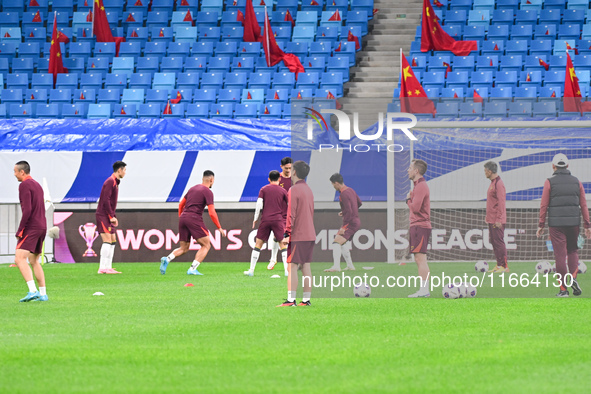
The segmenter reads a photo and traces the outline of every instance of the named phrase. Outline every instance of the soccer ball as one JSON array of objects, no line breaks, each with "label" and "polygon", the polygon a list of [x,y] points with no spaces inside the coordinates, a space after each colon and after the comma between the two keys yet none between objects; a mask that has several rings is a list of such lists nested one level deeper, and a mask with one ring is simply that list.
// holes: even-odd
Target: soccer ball
[{"label": "soccer ball", "polygon": [[462,284],[458,286],[459,296],[458,298],[467,298],[468,296],[467,289],[467,285],[464,283],[462,283]]},{"label": "soccer ball", "polygon": [[583,261],[579,261],[578,266],[578,272],[582,274],[585,274],[587,270],[587,266],[586,265]]},{"label": "soccer ball", "polygon": [[538,262],[538,263],[535,268],[537,273],[542,274],[546,274],[551,272],[552,270],[552,266],[549,261],[544,261],[546,260]]},{"label": "soccer ball", "polygon": [[471,298],[475,297],[477,293],[477,289],[469,284],[467,283],[465,283],[466,291],[466,298]]},{"label": "soccer ball", "polygon": [[370,297],[371,293],[371,288],[367,283],[363,283],[354,287],[354,293],[355,297],[366,297],[364,298]]},{"label": "soccer ball", "polygon": [[475,265],[475,270],[478,272],[487,272],[489,268],[488,264],[487,262],[483,260],[479,260]]},{"label": "soccer ball", "polygon": [[460,297],[460,291],[459,287],[451,283],[444,286],[443,285],[442,293],[444,298],[452,299],[456,299]]},{"label": "soccer ball", "polygon": [[551,265],[551,272],[554,273],[556,272],[556,265],[555,263]]}]

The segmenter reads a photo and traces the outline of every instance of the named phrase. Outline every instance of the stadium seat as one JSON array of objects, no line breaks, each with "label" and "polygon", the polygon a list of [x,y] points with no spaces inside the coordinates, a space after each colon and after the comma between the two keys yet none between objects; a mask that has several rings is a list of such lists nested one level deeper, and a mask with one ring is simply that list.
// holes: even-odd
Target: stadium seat
[{"label": "stadium seat", "polygon": [[476,88],[481,87],[492,88],[493,76],[493,71],[476,71],[472,73],[471,78],[471,85],[469,86]]},{"label": "stadium seat", "polygon": [[78,78],[79,78],[77,73],[70,73],[66,74],[58,74],[57,77],[56,84],[56,88],[66,89],[70,89],[73,90],[78,88]]},{"label": "stadium seat", "polygon": [[101,103],[97,104],[89,104],[88,108],[87,117],[88,119],[92,119],[111,118],[111,104],[107,103]]},{"label": "stadium seat", "polygon": [[[191,56],[205,56],[209,57],[213,55],[214,42],[197,42],[192,45],[191,54]],[[258,43],[251,43],[254,44],[258,44],[260,47],[260,43],[256,42]]]},{"label": "stadium seat", "polygon": [[72,90],[70,89],[50,89],[49,98],[49,103],[64,103],[68,104],[72,102]]},{"label": "stadium seat", "polygon": [[152,85],[152,89],[174,89],[175,85],[175,73],[154,73],[154,79]]},{"label": "stadium seat", "polygon": [[17,74],[13,73],[7,75],[6,85],[8,89],[20,89],[23,91],[29,88],[29,78],[27,74],[23,73],[19,73]]},{"label": "stadium seat", "polygon": [[249,78],[248,88],[255,89],[265,89],[270,88],[271,80],[271,74],[266,73],[262,73],[258,72],[260,73],[252,73]]},{"label": "stadium seat", "polygon": [[171,108],[171,112],[170,114],[166,114],[162,113],[162,118],[184,118],[185,116],[185,103],[180,102],[182,103],[174,104],[171,103],[170,108]]},{"label": "stadium seat", "polygon": [[209,117],[212,118],[220,117],[223,118],[232,118],[233,114],[234,104],[230,103],[222,103],[220,104],[212,104],[210,107]]},{"label": "stadium seat", "polygon": [[173,98],[178,98],[178,94],[182,95],[181,96],[181,102],[185,104],[187,104],[192,103],[194,99],[193,94],[194,96],[194,89],[190,88],[178,88],[178,89],[170,91],[170,97]]},{"label": "stadium seat", "polygon": [[536,25],[538,20],[538,11],[536,10],[517,10],[515,14],[515,21],[519,21],[520,24]]},{"label": "stadium seat", "polygon": [[146,90],[151,88],[152,80],[152,73],[135,73],[130,76],[129,87],[131,89],[146,89]]},{"label": "stadium seat", "polygon": [[113,118],[136,118],[137,114],[137,109],[138,105],[136,104],[124,103],[126,104],[115,104],[113,107]]},{"label": "stadium seat", "polygon": [[483,115],[486,117],[496,117],[507,118],[507,102],[502,102],[496,101],[494,102],[490,102],[486,104],[484,110]]},{"label": "stadium seat", "polygon": [[469,83],[469,73],[465,71],[455,71],[447,73],[446,77],[445,82],[446,87],[454,88],[455,87],[468,87]]},{"label": "stadium seat", "polygon": [[55,103],[49,104],[41,103],[37,103],[35,108],[35,116],[38,118],[51,118],[55,119],[60,118],[60,105]]},{"label": "stadium seat", "polygon": [[533,103],[533,116],[556,117],[557,115],[557,109],[555,101],[545,101]]},{"label": "stadium seat", "polygon": [[253,71],[254,67],[254,58],[250,57],[234,57],[232,60],[231,71],[234,73],[249,73]]},{"label": "stadium seat", "polygon": [[200,27],[198,31],[198,40],[201,42],[211,42],[215,43],[220,41],[220,39],[221,31],[219,27]]},{"label": "stadium seat", "polygon": [[241,103],[236,105],[234,117],[237,118],[254,118],[257,116],[258,110],[258,105],[260,104],[254,103]]},{"label": "stadium seat", "polygon": [[512,102],[514,95],[513,91],[514,87],[500,87],[496,86],[490,90],[491,92],[489,100],[491,102]]},{"label": "stadium seat", "polygon": [[108,57],[112,59],[116,54],[116,48],[115,43],[111,42],[99,42],[97,43],[96,43],[94,48],[93,55],[95,57]]},{"label": "stadium seat", "polygon": [[171,57],[180,58],[184,60],[186,57],[190,55],[191,43],[187,42],[169,42],[167,50],[167,57]]},{"label": "stadium seat", "polygon": [[97,102],[100,103],[119,103],[120,101],[121,93],[122,89],[116,88],[118,89],[112,88],[114,89],[101,89],[98,91]]},{"label": "stadium seat", "polygon": [[145,93],[144,89],[124,89],[122,94],[121,103],[124,104],[140,104],[144,103],[144,97]]},{"label": "stadium seat", "polygon": [[152,10],[154,11],[148,13],[146,24],[147,27],[152,28],[163,28],[168,27],[169,21],[169,16],[168,12],[159,12]]},{"label": "stadium seat", "polygon": [[140,73],[149,73],[153,74],[159,71],[160,58],[155,57],[139,57],[137,64],[136,71]]},{"label": "stadium seat", "polygon": [[244,42],[239,44],[238,52],[239,56],[246,57],[259,57],[261,53],[261,43],[259,42]]},{"label": "stadium seat", "polygon": [[289,101],[290,97],[290,90],[286,89],[267,89],[266,91],[265,98],[265,102],[269,103],[273,103],[277,102],[282,103],[286,103]]},{"label": "stadium seat", "polygon": [[134,60],[141,56],[142,47],[142,43],[138,41],[124,42],[120,43],[119,57],[124,58],[130,58]]},{"label": "stadium seat", "polygon": [[524,71],[520,73],[519,82],[519,86],[541,87],[542,83],[542,71],[538,70],[533,71]]},{"label": "stadium seat", "polygon": [[205,72],[209,59],[208,57],[204,56],[195,56],[193,57],[187,57],[184,61],[184,72]]},{"label": "stadium seat", "polygon": [[212,72],[208,73],[203,73],[201,77],[201,82],[200,87],[203,89],[217,89],[221,88],[224,82],[224,78],[225,74],[224,72]]},{"label": "stadium seat", "polygon": [[53,88],[53,77],[51,74],[41,73],[35,73],[32,77],[31,86],[33,86],[36,88],[45,89],[49,89]]},{"label": "stadium seat", "polygon": [[243,72],[232,72],[227,74],[224,83],[224,88],[229,89],[227,88],[241,89],[246,87],[247,83],[248,77],[247,73]]},{"label": "stadium seat", "polygon": [[146,93],[145,103],[149,104],[152,103],[166,103],[169,97],[169,91],[166,89],[148,89],[147,88]]},{"label": "stadium seat", "polygon": [[176,73],[180,73],[183,69],[183,64],[184,62],[182,57],[170,57],[166,56],[161,59],[160,66],[160,73],[169,73],[173,74]]},{"label": "stadium seat", "polygon": [[445,72],[425,72],[423,76],[423,82],[422,84],[424,88],[434,87],[438,87],[444,85],[445,83]]},{"label": "stadium seat", "polygon": [[163,43],[165,44],[172,41],[174,35],[174,31],[172,27],[162,26],[147,26],[150,37],[150,41],[153,42]]},{"label": "stadium seat", "polygon": [[565,25],[573,24],[573,23],[582,25],[584,23],[586,15],[586,10],[584,9],[566,9],[563,13],[563,19],[562,23]]},{"label": "stadium seat", "polygon": [[[465,87],[449,87],[441,89],[440,102],[446,102],[450,101],[453,102],[460,102],[464,100],[465,94]],[[429,93],[435,94],[433,91]]]},{"label": "stadium seat", "polygon": [[139,105],[138,116],[140,118],[160,118],[161,116],[161,112],[162,112],[161,108],[164,108],[164,106],[158,103],[152,103],[150,104],[141,104]]},{"label": "stadium seat", "polygon": [[207,68],[207,72],[225,72],[229,71],[230,67],[230,57],[229,57],[223,56],[225,57],[211,57],[208,64]]},{"label": "stadium seat", "polygon": [[545,72],[543,85],[546,86],[555,85],[559,87],[565,86],[564,85],[565,72],[563,71],[554,71],[550,70],[550,71]]},{"label": "stadium seat", "polygon": [[217,102],[220,103],[239,103],[241,99],[242,93],[242,89],[219,89],[218,93]]},{"label": "stadium seat", "polygon": [[184,73],[179,73],[177,78],[176,87],[178,89],[197,89],[199,86],[200,76],[200,72],[186,72]]},{"label": "stadium seat", "polygon": [[127,30],[126,41],[129,42],[138,42],[140,43],[142,47],[144,47],[149,38],[149,32],[147,28],[145,27],[135,27]]},{"label": "stadium seat", "polygon": [[9,116],[12,118],[28,118],[35,117],[35,107],[32,103],[24,104],[19,104],[11,103],[9,107]]},{"label": "stadium seat", "polygon": [[32,102],[35,103],[47,103],[48,98],[48,94],[46,89],[27,89],[25,90],[24,101],[26,103]]},{"label": "stadium seat", "polygon": [[67,58],[63,59],[63,65],[67,68],[69,73],[75,73],[80,75],[80,74],[84,73],[85,69],[85,65],[84,64],[85,60],[82,58]]},{"label": "stadium seat", "polygon": [[98,89],[97,90],[90,88],[85,88],[81,89],[75,89],[73,92],[73,103],[84,103],[88,104],[97,102],[96,101],[96,92]]},{"label": "stadium seat", "polygon": [[459,113],[459,103],[455,102],[440,102],[442,103],[437,103],[437,117],[450,117],[457,118]]},{"label": "stadium seat", "polygon": [[498,87],[516,87],[517,85],[517,72],[513,71],[499,71],[496,75],[495,86]]},{"label": "stadium seat", "polygon": [[527,101],[517,101],[519,102],[508,103],[508,115],[511,117],[532,117],[532,103]]},{"label": "stadium seat", "polygon": [[114,88],[123,89],[127,88],[127,81],[128,77],[127,74],[107,74],[106,77],[105,81],[104,86],[106,89],[112,89]]},{"label": "stadium seat", "polygon": [[194,102],[211,103],[215,103],[217,99],[217,89],[196,89],[194,93]]},{"label": "stadium seat", "polygon": [[243,88],[240,102],[243,103],[261,103],[264,101],[265,95],[265,90],[263,89],[244,89]]},{"label": "stadium seat", "polygon": [[462,117],[482,117],[482,107],[483,107],[482,103],[478,102],[466,102],[464,103],[460,103],[459,108],[459,116]]},{"label": "stadium seat", "polygon": [[[520,55],[505,55],[500,58],[499,62],[500,70],[503,71],[513,71],[520,72],[523,67],[523,57]],[[538,62],[538,68],[540,67]],[[526,57],[526,59],[528,58],[530,57]]]},{"label": "stadium seat", "polygon": [[536,102],[538,93],[537,92],[538,86],[520,86],[515,89],[515,96],[514,101],[521,101]]},{"label": "stadium seat", "polygon": [[[238,12],[234,10],[230,10],[227,4],[227,10],[223,12],[221,18],[220,22],[220,26],[225,27],[242,27],[242,23],[237,20],[238,16]],[[276,21],[275,13],[274,11],[271,17],[272,21]],[[273,27],[275,26],[273,23]]]},{"label": "stadium seat", "polygon": [[145,47],[144,50],[144,56],[149,57],[156,57],[160,59],[166,56],[167,50],[167,44],[163,42],[147,42]]},{"label": "stadium seat", "polygon": [[134,57],[115,57],[112,62],[111,73],[116,74],[127,75],[128,80],[134,71]]},{"label": "stadium seat", "polygon": [[282,108],[283,104],[281,103],[268,103],[266,104],[259,104],[259,116],[262,118],[281,118],[282,112]]},{"label": "stadium seat", "polygon": [[188,104],[186,108],[186,118],[208,118],[209,114],[209,104],[207,103],[191,103],[193,104]]}]

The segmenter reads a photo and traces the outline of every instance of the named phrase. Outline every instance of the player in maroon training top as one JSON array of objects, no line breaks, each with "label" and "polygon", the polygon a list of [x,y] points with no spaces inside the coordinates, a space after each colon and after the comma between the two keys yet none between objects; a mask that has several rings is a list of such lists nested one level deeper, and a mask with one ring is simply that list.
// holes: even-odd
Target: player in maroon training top
[{"label": "player in maroon training top", "polygon": [[[285,157],[281,160],[281,164],[280,166],[282,170],[280,174],[279,182],[279,186],[285,189],[286,193],[291,188],[292,182],[291,177],[292,161],[291,157]],[[268,270],[272,270],[277,262],[278,251],[279,251],[281,245],[274,238],[269,238],[269,247],[271,250],[271,256],[270,261],[267,267]],[[285,271],[287,272],[286,266],[284,266]]]},{"label": "player in maroon training top", "polygon": [[258,229],[254,248],[251,255],[250,269],[243,273],[248,276],[253,276],[254,272],[260,253],[261,248],[272,232],[277,244],[281,246],[283,260],[285,273],[288,274],[287,265],[287,246],[282,242],[285,228],[288,198],[286,190],[279,185],[279,181],[280,175],[278,171],[271,171],[268,178],[269,184],[262,187],[257,200],[255,214],[252,228],[254,229],[259,218],[261,215],[261,222]]},{"label": "player in maroon training top", "polygon": [[409,209],[410,222],[409,233],[410,252],[414,254],[414,257],[418,267],[418,272],[421,279],[421,285],[419,291],[408,296],[412,298],[419,297],[430,297],[429,280],[430,271],[428,266],[426,253],[429,240],[431,234],[430,209],[430,192],[426,182],[423,176],[427,170],[427,162],[414,159],[407,170],[409,179],[413,181],[414,189],[408,194],[406,202]]},{"label": "player in maroon training top", "polygon": [[335,189],[340,192],[339,200],[341,208],[339,215],[343,217],[343,223],[336,236],[333,242],[333,266],[324,272],[334,272],[341,271],[340,266],[341,255],[347,264],[346,270],[355,270],[350,253],[352,246],[351,241],[354,235],[360,228],[360,220],[358,210],[362,205],[361,200],[353,189],[345,185],[341,174],[335,173],[330,177],[330,181]]},{"label": "player in maroon training top", "polygon": [[180,247],[176,249],[167,257],[162,257],[161,261],[160,272],[164,275],[169,262],[189,251],[192,237],[201,247],[197,252],[194,260],[187,272],[188,275],[203,275],[197,269],[201,262],[205,259],[211,246],[209,233],[204,223],[202,216],[206,206],[208,209],[209,215],[213,222],[221,233],[222,237],[226,236],[225,230],[223,230],[214,207],[214,197],[211,188],[213,186],[215,178],[213,171],[207,170],[203,172],[202,184],[191,187],[181,201],[179,205],[179,231]]},{"label": "player in maroon training top", "polygon": [[488,225],[489,231],[489,241],[493,248],[497,263],[495,267],[488,272],[509,272],[507,261],[507,251],[504,239],[504,233],[506,221],[506,190],[503,182],[498,174],[498,164],[492,161],[490,161],[484,164],[484,171],[485,175],[491,182],[487,192],[486,213],[485,221]]},{"label": "player in maroon training top", "polygon": [[[19,302],[38,301],[47,301],[46,287],[43,269],[39,260],[47,228],[44,203],[44,194],[41,185],[30,176],[30,164],[25,161],[19,161],[14,168],[14,175],[20,183],[19,188],[19,197],[22,213],[21,221],[16,233],[17,241],[15,256],[15,262],[27,284],[29,290],[26,296]],[[39,291],[37,290],[33,276],[33,272],[39,286]],[[26,262],[30,262],[31,268]]]},{"label": "player in maroon training top", "polygon": [[117,205],[119,185],[121,180],[126,174],[126,164],[122,161],[118,161],[113,164],[113,173],[110,177],[106,179],[102,187],[100,196],[96,212],[96,219],[97,229],[101,236],[103,242],[100,252],[100,264],[98,274],[119,274],[121,273],[112,268],[112,264],[116,242],[116,236],[115,231],[119,224],[115,213]]},{"label": "player in maroon training top", "polygon": [[303,300],[297,306],[310,306],[312,279],[310,263],[311,263],[316,237],[316,233],[314,225],[314,198],[312,190],[305,181],[310,171],[309,165],[302,161],[296,161],[293,166],[292,176],[293,184],[288,193],[288,212],[284,237],[288,245],[288,297],[284,303],[278,306],[296,306],[296,290],[298,286],[298,268],[302,269],[303,285]]}]

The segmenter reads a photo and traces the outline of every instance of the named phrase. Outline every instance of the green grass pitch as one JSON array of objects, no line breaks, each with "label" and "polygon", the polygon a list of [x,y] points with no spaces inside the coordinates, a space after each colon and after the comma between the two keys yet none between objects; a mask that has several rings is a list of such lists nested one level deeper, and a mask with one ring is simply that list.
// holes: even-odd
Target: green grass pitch
[{"label": "green grass pitch", "polygon": [[[158,264],[114,264],[123,275],[96,275],[97,264],[45,265],[50,301],[45,303],[18,303],[27,290],[17,268],[0,265],[0,393],[130,392],[275,392],[328,393],[351,392],[527,392],[583,392],[591,386],[590,300],[586,298],[485,298],[442,300],[440,289],[429,299],[383,298],[312,298],[312,308],[275,308],[286,296],[285,279],[270,279],[264,263],[259,263],[254,278],[242,275],[248,264],[202,264],[202,277],[186,276],[187,263],[171,263],[165,276],[159,275]],[[472,269],[473,264],[431,264],[432,271]],[[583,292],[591,292],[591,277],[580,275]],[[415,264],[391,268],[406,273],[416,273]],[[99,290],[104,296],[91,295]]]}]

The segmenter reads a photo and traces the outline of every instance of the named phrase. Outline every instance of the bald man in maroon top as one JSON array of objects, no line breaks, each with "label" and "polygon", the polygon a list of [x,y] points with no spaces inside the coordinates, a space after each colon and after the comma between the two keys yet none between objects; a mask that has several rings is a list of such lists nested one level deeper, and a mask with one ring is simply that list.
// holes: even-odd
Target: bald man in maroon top
[{"label": "bald man in maroon top", "polygon": [[252,228],[254,229],[259,218],[261,215],[261,221],[256,235],[255,246],[251,254],[250,268],[243,273],[248,276],[253,276],[257,261],[260,255],[260,251],[266,239],[272,239],[269,237],[272,232],[277,244],[281,246],[285,274],[288,274],[287,263],[287,246],[282,242],[284,234],[287,211],[288,199],[288,193],[279,185],[280,175],[278,171],[271,171],[268,176],[269,184],[262,187],[259,193],[256,206],[255,215]]},{"label": "bald man in maroon top", "polygon": [[98,274],[120,274],[120,272],[112,268],[112,264],[116,243],[116,236],[115,231],[119,224],[115,213],[118,200],[118,193],[120,181],[126,174],[126,164],[122,161],[118,161],[113,164],[113,174],[103,182],[95,216],[96,220],[97,230],[100,234],[103,242],[100,252],[100,262]]},{"label": "bald man in maroon top", "polygon": [[410,252],[414,254],[414,257],[418,267],[419,276],[421,277],[421,287],[416,293],[409,295],[410,298],[430,296],[429,283],[430,270],[427,261],[427,248],[432,228],[430,220],[430,192],[426,182],[423,176],[427,170],[427,163],[422,160],[412,160],[408,170],[408,178],[413,181],[414,188],[409,194],[406,201],[409,208],[409,222],[410,220],[409,234]]},{"label": "bald man in maroon top", "polygon": [[[19,198],[22,211],[21,221],[16,233],[17,241],[15,256],[15,262],[28,286],[28,294],[19,302],[40,301],[47,301],[46,287],[43,269],[39,260],[45,238],[47,227],[45,214],[44,195],[41,185],[30,176],[30,164],[25,161],[19,161],[14,168],[14,175],[20,183],[19,188]],[[39,292],[33,279],[33,272],[39,286]],[[26,262],[30,262],[31,268]]]}]

